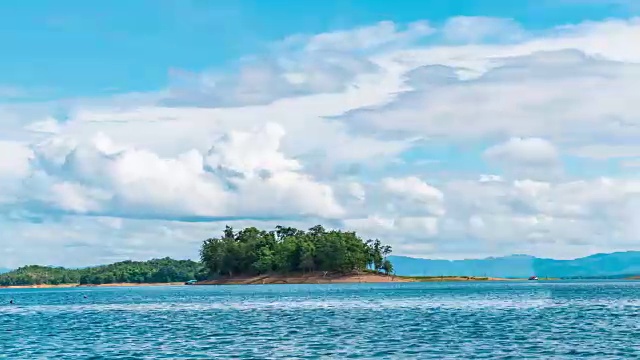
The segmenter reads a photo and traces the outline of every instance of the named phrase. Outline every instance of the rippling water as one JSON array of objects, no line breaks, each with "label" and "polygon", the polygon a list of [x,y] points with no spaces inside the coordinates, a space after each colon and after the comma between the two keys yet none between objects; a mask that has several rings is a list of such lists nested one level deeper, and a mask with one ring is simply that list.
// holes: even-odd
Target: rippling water
[{"label": "rippling water", "polygon": [[438,283],[234,286],[42,289],[0,289],[0,359],[221,359],[322,358],[455,359],[592,358],[596,359],[633,358],[640,356],[640,282],[523,282],[483,283]]}]

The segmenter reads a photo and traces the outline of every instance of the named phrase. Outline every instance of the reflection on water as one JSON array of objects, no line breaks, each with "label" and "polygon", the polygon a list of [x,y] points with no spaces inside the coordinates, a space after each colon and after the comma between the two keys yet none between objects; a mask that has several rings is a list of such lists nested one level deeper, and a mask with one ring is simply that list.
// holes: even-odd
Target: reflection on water
[{"label": "reflection on water", "polygon": [[[202,287],[99,288],[0,290],[0,358],[21,359],[51,358],[168,359],[238,358],[243,359],[292,358],[488,358],[622,358],[640,355],[640,315],[640,283],[620,282],[567,283],[563,282],[466,283],[289,285]],[[17,304],[7,304],[12,297]]]}]

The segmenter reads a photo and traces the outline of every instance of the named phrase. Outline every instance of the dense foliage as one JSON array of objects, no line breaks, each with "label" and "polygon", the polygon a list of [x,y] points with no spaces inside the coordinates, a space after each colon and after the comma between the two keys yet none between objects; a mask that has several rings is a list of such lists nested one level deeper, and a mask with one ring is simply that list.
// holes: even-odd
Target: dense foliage
[{"label": "dense foliage", "polygon": [[253,275],[273,273],[324,271],[344,273],[369,269],[389,273],[393,271],[392,263],[385,257],[391,253],[391,247],[384,245],[378,240],[362,240],[356,233],[334,230],[328,231],[319,225],[305,232],[294,228],[278,226],[275,231],[266,231],[251,227],[236,232],[230,227],[226,227],[222,236],[205,240],[201,249],[201,261],[211,277],[220,276]]},{"label": "dense foliage", "polygon": [[68,269],[60,267],[52,267],[32,265],[23,267],[0,275],[0,286],[49,284],[53,285],[62,284],[100,284],[123,283],[153,283],[180,282],[202,277],[202,268],[200,263],[188,260],[175,260],[168,258],[163,258],[143,262],[133,261],[125,261],[107,265],[78,269]]}]

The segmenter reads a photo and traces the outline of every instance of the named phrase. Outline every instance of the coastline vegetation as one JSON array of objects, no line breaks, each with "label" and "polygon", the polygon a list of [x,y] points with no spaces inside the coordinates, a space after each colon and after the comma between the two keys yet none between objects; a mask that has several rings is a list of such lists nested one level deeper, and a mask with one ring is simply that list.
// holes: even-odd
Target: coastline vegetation
[{"label": "coastline vegetation", "polygon": [[250,227],[239,231],[227,226],[221,237],[204,240],[200,253],[201,260],[209,279],[224,277],[245,276],[268,274],[307,273],[319,272],[344,274],[369,270],[379,273],[393,274],[393,264],[386,258],[392,251],[391,247],[383,244],[378,240],[363,240],[354,232],[335,230],[325,230],[320,224],[305,231],[290,227],[277,226],[272,232]]},{"label": "coastline vegetation", "polygon": [[67,284],[94,285],[122,283],[159,283],[182,282],[203,276],[201,264],[190,260],[176,260],[168,258],[145,261],[123,261],[112,264],[78,269],[33,265],[25,266],[0,275],[0,286],[56,285]]}]

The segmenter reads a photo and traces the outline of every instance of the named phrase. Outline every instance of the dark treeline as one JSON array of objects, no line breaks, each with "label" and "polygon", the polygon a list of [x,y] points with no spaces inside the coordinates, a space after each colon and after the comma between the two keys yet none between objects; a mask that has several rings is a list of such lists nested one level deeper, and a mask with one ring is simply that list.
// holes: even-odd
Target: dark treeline
[{"label": "dark treeline", "polygon": [[123,283],[154,283],[181,282],[204,277],[203,269],[200,263],[188,260],[176,260],[168,258],[140,262],[136,261],[125,261],[107,265],[77,269],[69,269],[61,267],[52,267],[33,265],[23,267],[0,275],[0,286],[6,286],[48,284],[52,285],[65,284],[100,284]]},{"label": "dark treeline", "polygon": [[394,271],[391,262],[385,258],[391,253],[391,247],[383,244],[378,240],[369,240],[365,241],[352,232],[334,230],[328,231],[319,225],[305,231],[289,227],[277,226],[275,231],[266,231],[251,227],[235,232],[233,228],[227,226],[221,237],[205,240],[201,249],[201,260],[210,277],[225,276],[252,275],[272,273],[306,272],[319,271],[346,273],[368,269],[388,273]]}]

